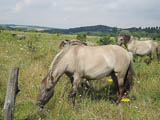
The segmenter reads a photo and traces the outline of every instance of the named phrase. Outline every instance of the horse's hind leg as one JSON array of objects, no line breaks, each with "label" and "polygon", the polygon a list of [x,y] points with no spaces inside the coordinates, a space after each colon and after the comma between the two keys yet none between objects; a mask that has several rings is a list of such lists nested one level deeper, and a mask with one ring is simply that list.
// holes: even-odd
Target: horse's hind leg
[{"label": "horse's hind leg", "polygon": [[85,87],[88,89],[90,86],[89,80],[86,79],[85,82]]},{"label": "horse's hind leg", "polygon": [[153,60],[155,50],[157,49],[155,48],[153,48],[150,55],[150,60]]},{"label": "horse's hind leg", "polygon": [[112,71],[111,76],[115,85],[115,87],[117,91],[117,97],[116,104],[119,104],[124,93],[124,76],[126,75],[121,75],[120,73],[116,73],[116,75],[114,71],[113,73]]},{"label": "horse's hind leg", "polygon": [[119,104],[121,100],[123,95],[124,95],[124,81],[125,75],[122,75],[121,74],[117,75],[119,89],[119,93],[118,98],[116,102],[118,104]]},{"label": "horse's hind leg", "polygon": [[160,50],[158,49],[160,49],[159,45],[156,49],[156,51],[158,63],[160,63]]},{"label": "horse's hind leg", "polygon": [[86,79],[85,81],[81,83],[81,86],[85,88],[85,90],[89,89],[90,87],[90,85],[89,80]]},{"label": "horse's hind leg", "polygon": [[153,52],[152,52],[148,55],[150,59],[147,63],[148,64],[150,64],[153,58]]},{"label": "horse's hind leg", "polygon": [[76,94],[77,88],[81,80],[81,78],[77,73],[76,75],[75,73],[74,78],[72,89],[72,96],[73,108],[75,105]]},{"label": "horse's hind leg", "polygon": [[115,88],[117,92],[117,98],[119,94],[119,87],[117,78],[114,71],[113,73],[112,71],[111,76],[115,86]]}]

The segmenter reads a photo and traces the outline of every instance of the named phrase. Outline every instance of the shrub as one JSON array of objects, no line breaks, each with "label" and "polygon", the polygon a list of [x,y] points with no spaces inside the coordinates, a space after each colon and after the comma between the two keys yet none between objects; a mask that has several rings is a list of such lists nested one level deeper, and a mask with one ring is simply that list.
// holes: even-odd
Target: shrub
[{"label": "shrub", "polygon": [[85,34],[81,34],[83,33],[77,35],[77,40],[79,40],[85,42],[86,42],[87,35]]},{"label": "shrub", "polygon": [[99,41],[97,41],[97,44],[100,45],[106,45],[114,43],[112,42],[114,41],[110,38],[109,34],[108,36],[105,36],[101,37]]}]

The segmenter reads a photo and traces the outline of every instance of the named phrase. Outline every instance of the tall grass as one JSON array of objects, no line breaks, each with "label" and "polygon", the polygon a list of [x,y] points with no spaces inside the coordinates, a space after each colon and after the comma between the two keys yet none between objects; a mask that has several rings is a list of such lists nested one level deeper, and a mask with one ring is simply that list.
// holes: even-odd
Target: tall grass
[{"label": "tall grass", "polygon": [[[5,96],[6,88],[10,70],[11,66],[16,66],[20,67],[19,82],[20,93],[16,96],[15,113],[15,120],[36,120],[40,119],[49,120],[111,120],[153,120],[159,120],[160,116],[160,89],[159,85],[160,81],[160,66],[155,58],[150,65],[145,64],[144,62],[146,58],[140,58],[134,63],[135,77],[134,85],[129,96],[132,102],[126,103],[122,103],[117,106],[115,105],[114,100],[115,97],[114,86],[112,83],[108,83],[106,78],[99,80],[92,81],[91,84],[92,87],[88,90],[84,90],[84,87],[79,86],[76,102],[77,103],[75,108],[72,107],[72,101],[69,97],[71,90],[71,85],[69,79],[64,75],[59,81],[55,88],[55,94],[54,96],[45,107],[43,112],[40,112],[35,105],[38,92],[42,76],[46,75],[51,62],[58,51],[58,46],[61,40],[66,39],[74,39],[77,37],[74,35],[62,35],[39,33],[31,33],[27,32],[18,34],[25,34],[26,38],[25,40],[19,40],[11,36],[11,32],[4,32],[0,33],[0,119],[4,118],[3,117],[3,107]],[[100,38],[92,36],[93,37],[87,37],[87,41],[95,42]]]}]

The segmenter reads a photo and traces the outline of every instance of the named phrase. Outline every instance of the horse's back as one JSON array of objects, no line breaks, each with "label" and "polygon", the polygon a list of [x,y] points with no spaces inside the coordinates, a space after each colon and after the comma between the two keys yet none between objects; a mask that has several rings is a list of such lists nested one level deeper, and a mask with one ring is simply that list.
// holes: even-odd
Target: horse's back
[{"label": "horse's back", "polygon": [[136,40],[133,45],[134,45],[134,49],[132,49],[133,51],[132,50],[133,54],[135,54],[141,56],[152,54],[150,53],[154,50],[155,50],[156,47],[157,49],[158,43],[152,40],[144,40],[140,41]]},{"label": "horse's back", "polygon": [[76,45],[78,46],[72,46],[72,51],[70,52],[75,52],[75,55],[83,58],[84,57],[88,56],[87,59],[90,55],[92,58],[95,57],[106,56],[111,58],[114,57],[114,58],[117,57],[119,58],[121,56],[126,57],[124,56],[128,57],[128,51],[127,51],[119,46],[115,45],[111,45],[97,46],[80,46]]},{"label": "horse's back", "polygon": [[151,40],[147,40],[149,46],[151,46],[151,49],[154,49],[158,47],[158,43],[155,41]]},{"label": "horse's back", "polygon": [[80,46],[76,45],[78,46],[72,46],[71,45],[70,50],[68,53],[70,57],[66,59],[70,60],[70,64],[68,68],[72,69],[72,67],[76,67],[73,69],[76,69],[82,72],[82,74],[85,73],[84,77],[88,77],[88,79],[97,79],[108,75],[113,71],[126,71],[126,70],[128,67],[131,60],[131,59],[127,51],[124,49],[116,45],[97,46],[92,47],[88,46]]}]

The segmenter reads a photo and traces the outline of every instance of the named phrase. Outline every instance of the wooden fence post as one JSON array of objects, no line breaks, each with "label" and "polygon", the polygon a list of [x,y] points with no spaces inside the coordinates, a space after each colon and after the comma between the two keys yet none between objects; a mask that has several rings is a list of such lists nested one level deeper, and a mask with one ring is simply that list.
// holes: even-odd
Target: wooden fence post
[{"label": "wooden fence post", "polygon": [[11,70],[8,82],[7,91],[5,99],[4,110],[4,120],[13,120],[14,118],[14,106],[15,102],[16,94],[20,91],[18,87],[18,79],[19,69],[18,67],[15,67],[11,68]]}]

